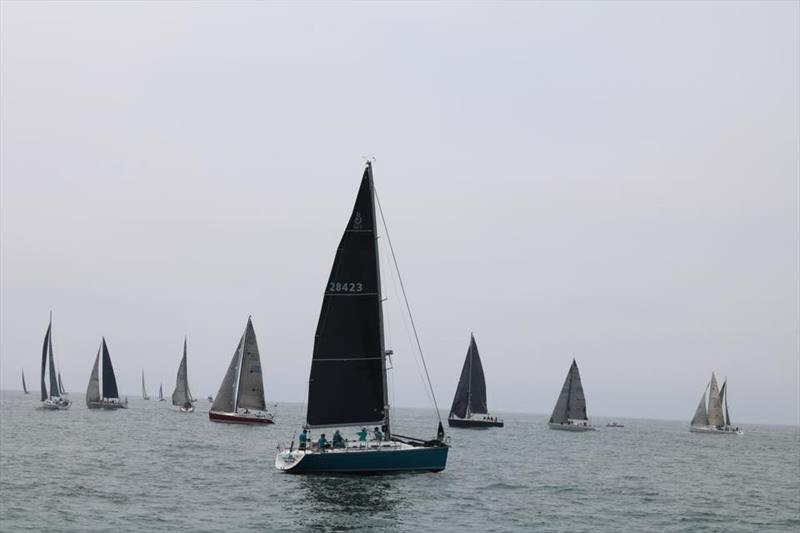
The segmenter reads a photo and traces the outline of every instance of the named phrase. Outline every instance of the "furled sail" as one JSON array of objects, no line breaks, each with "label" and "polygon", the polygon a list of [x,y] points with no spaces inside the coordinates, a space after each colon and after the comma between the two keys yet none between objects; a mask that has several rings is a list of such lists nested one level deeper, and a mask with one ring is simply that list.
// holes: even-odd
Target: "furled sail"
[{"label": "furled sail", "polygon": [[565,423],[569,420],[587,420],[586,403],[578,368],[574,358],[569,370],[550,420],[551,423],[557,423],[561,424]]},{"label": "furled sail", "polygon": [[720,398],[720,393],[714,373],[712,371],[712,375],[709,392],[708,409],[708,424],[721,428],[725,425]]},{"label": "furled sail", "polygon": [[105,339],[103,336],[102,343],[102,380],[103,398],[111,398],[109,399],[119,398],[118,390],[115,376],[109,353]]},{"label": "furled sail", "polygon": [[471,335],[469,346],[451,409],[450,416],[454,415],[460,418],[465,418],[472,414],[484,414],[488,413],[486,397],[485,379],[477,346],[473,335]]},{"label": "furled sail", "polygon": [[90,402],[95,402],[100,401],[99,366],[102,344],[98,351],[90,377],[86,395],[86,402],[88,406]]},{"label": "furled sail", "polygon": [[187,369],[187,344],[185,339],[182,359],[181,360],[177,374],[176,383],[176,387],[172,395],[172,404],[176,406],[182,406],[191,401],[191,397],[189,391]]},{"label": "furled sail", "polygon": [[700,402],[696,410],[693,418],[691,422],[691,426],[704,426],[708,425],[708,420],[706,408],[706,396],[704,391],[701,397]]},{"label": "furled sail", "polygon": [[245,409],[266,410],[261,364],[257,341],[251,318],[249,316],[243,339],[244,339],[239,372],[238,393],[236,407]]},{"label": "furled sail", "polygon": [[338,426],[383,424],[386,420],[385,360],[379,267],[373,185],[371,167],[369,163],[364,173],[352,212],[339,244],[325,289],[315,337],[309,383],[307,418],[307,426]]}]

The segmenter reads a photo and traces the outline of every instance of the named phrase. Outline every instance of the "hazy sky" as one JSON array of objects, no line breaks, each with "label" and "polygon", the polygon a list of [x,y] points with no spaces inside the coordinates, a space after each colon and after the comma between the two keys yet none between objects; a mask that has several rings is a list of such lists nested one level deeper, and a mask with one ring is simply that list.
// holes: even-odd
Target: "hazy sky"
[{"label": "hazy sky", "polygon": [[[49,311],[53,309],[56,358],[68,390],[84,391],[101,336],[106,336],[122,392],[138,395],[140,370],[144,369],[153,393],[161,380],[171,393],[185,333],[189,338],[189,375],[195,396],[215,394],[246,322],[252,314],[262,356],[268,401],[303,401],[324,285],[363,172],[363,156],[375,156],[375,176],[440,405],[448,412],[472,329],[475,333],[487,378],[489,409],[550,413],[574,355],[582,374],[590,415],[690,419],[712,370],[729,379],[731,415],[740,421],[800,424],[800,2],[446,3],[22,3],[4,1],[1,5],[0,158],[0,388],[18,389],[21,368],[37,390],[41,348]],[[388,347],[394,349],[393,397],[396,405],[427,406],[389,272],[385,273]]]}]

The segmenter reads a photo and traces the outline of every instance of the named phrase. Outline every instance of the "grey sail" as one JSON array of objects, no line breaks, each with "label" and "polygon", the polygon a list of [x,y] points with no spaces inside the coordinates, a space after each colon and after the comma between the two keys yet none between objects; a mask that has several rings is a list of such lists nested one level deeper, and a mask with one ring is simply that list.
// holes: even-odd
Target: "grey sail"
[{"label": "grey sail", "polygon": [[176,406],[182,406],[191,401],[189,393],[187,369],[187,351],[186,338],[184,344],[183,355],[179,367],[176,380],[176,387],[172,395],[172,404]]},{"label": "grey sail", "polygon": [[57,377],[58,384],[58,388],[61,395],[65,394],[66,392],[64,387],[63,384],[61,376],[60,371],[58,371],[58,379]]},{"label": "grey sail", "polygon": [[571,365],[551,417],[550,422],[560,424],[567,423],[568,420],[587,420],[586,403],[578,367],[574,359]]},{"label": "grey sail", "polygon": [[48,367],[49,369],[50,397],[61,397],[58,381],[58,377],[55,368],[52,340],[52,329],[50,329],[50,334],[48,340],[48,350],[49,354],[48,356],[49,362]]},{"label": "grey sail", "polygon": [[145,400],[149,400],[149,396],[148,396],[146,391],[145,380],[143,370],[141,375],[142,381],[142,398]]},{"label": "grey sail", "polygon": [[692,426],[708,426],[708,420],[706,408],[706,396],[704,391],[702,395],[699,403],[691,423]]},{"label": "grey sail", "polygon": [[25,378],[24,371],[22,371],[22,380],[23,392],[26,394],[28,394],[28,390],[26,384]]},{"label": "grey sail", "polygon": [[454,415],[460,418],[465,418],[472,414],[484,414],[488,413],[486,397],[485,379],[477,346],[473,335],[471,335],[470,343],[452,405],[450,415]]},{"label": "grey sail", "polygon": [[727,397],[727,380],[725,380],[722,387],[720,391],[720,397],[724,403],[725,425],[732,426],[732,422],[731,422],[729,413]]},{"label": "grey sail", "polygon": [[212,405],[211,411],[222,412],[234,412],[235,408],[236,394],[236,383],[240,364],[241,354],[245,340],[245,335],[243,334],[240,340]]},{"label": "grey sail", "polygon": [[720,398],[720,394],[714,373],[712,371],[711,385],[710,383],[708,406],[708,422],[709,424],[720,428],[724,426],[725,422],[724,420]]},{"label": "grey sail", "polygon": [[160,384],[159,389],[159,401],[163,400],[163,384]]},{"label": "grey sail", "polygon": [[249,316],[244,336],[244,342],[241,360],[236,407],[245,409],[266,410],[266,406],[264,394],[262,371],[260,361],[260,356],[255,333],[251,318]]},{"label": "grey sail", "polygon": [[50,337],[51,329],[51,324],[49,324],[46,333],[43,343],[42,353],[41,374],[41,401],[47,400],[48,396],[48,392],[45,378],[46,374],[48,354],[48,345]]},{"label": "grey sail", "polygon": [[100,356],[102,347],[99,349],[94,363],[86,393],[86,400],[87,406],[91,402],[96,402],[100,401],[99,367]]}]

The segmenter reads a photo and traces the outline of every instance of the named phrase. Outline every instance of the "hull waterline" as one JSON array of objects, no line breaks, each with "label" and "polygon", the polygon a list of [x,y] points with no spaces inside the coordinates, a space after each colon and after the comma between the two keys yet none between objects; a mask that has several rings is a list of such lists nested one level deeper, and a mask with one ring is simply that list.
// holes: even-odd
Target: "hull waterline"
[{"label": "hull waterline", "polygon": [[374,473],[426,472],[439,472],[445,469],[449,446],[418,447],[403,445],[394,446],[385,445],[380,447],[363,449],[352,448],[327,451],[323,452],[298,450],[281,452],[276,458],[275,465],[277,469],[293,474],[334,473],[367,474]]},{"label": "hull waterline", "polygon": [[583,426],[572,424],[567,424],[549,423],[549,428],[554,430],[558,430],[574,432],[582,432],[593,431],[597,428],[587,425],[588,426]]}]

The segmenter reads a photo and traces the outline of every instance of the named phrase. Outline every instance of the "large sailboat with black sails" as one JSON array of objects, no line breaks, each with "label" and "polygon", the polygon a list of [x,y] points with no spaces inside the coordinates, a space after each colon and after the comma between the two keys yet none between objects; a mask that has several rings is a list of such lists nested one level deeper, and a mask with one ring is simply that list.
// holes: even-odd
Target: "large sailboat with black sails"
[{"label": "large sailboat with black sails", "polygon": [[[731,435],[742,435],[743,431],[737,426],[733,426],[729,412],[727,397],[727,378],[719,390],[715,375],[712,371],[711,381],[703,392],[702,396],[690,425],[690,432],[699,433]],[[706,390],[708,390],[708,406],[706,409]]]},{"label": "large sailboat with black sails", "polygon": [[273,416],[267,411],[265,399],[261,364],[257,341],[251,317],[249,317],[245,330],[240,339],[218,392],[209,412],[210,420],[218,422],[261,425],[274,423]]},{"label": "large sailboat with black sails", "polygon": [[120,399],[115,375],[107,345],[103,336],[91,373],[86,395],[86,404],[89,409],[116,409],[127,408],[128,402],[126,397],[124,402]]},{"label": "large sailboat with black sails", "polygon": [[580,432],[595,430],[588,422],[585,398],[580,375],[576,362],[574,358],[571,365],[549,422],[550,429]]},{"label": "large sailboat with black sails", "polygon": [[[274,462],[277,469],[292,473],[310,473],[325,472],[358,473],[416,471],[442,471],[445,467],[449,449],[440,419],[436,438],[428,440],[401,436],[392,431],[387,381],[387,358],[392,352],[385,349],[379,260],[375,193],[371,163],[367,162],[352,213],[338,247],[325,289],[315,337],[309,383],[306,422],[296,450],[293,440],[289,449],[279,451]],[[361,428],[357,440],[348,440],[337,430],[328,441],[324,432],[325,428],[355,428]],[[311,432],[318,430],[319,438],[311,442]],[[373,438],[368,439],[367,427],[374,428]],[[391,250],[391,241],[386,231],[386,238]]]},{"label": "large sailboat with black sails", "polygon": [[[41,408],[49,410],[64,410],[69,409],[71,402],[62,395],[58,380],[54,358],[52,335],[52,313],[51,313],[42,348],[41,379]],[[49,392],[48,389],[48,380],[49,382]],[[24,384],[24,375],[23,377],[23,386]]]},{"label": "large sailboat with black sails", "polygon": [[473,334],[470,335],[470,342],[447,423],[450,427],[471,428],[503,427],[503,420],[489,414],[487,405],[486,384],[482,365],[476,342]]}]

